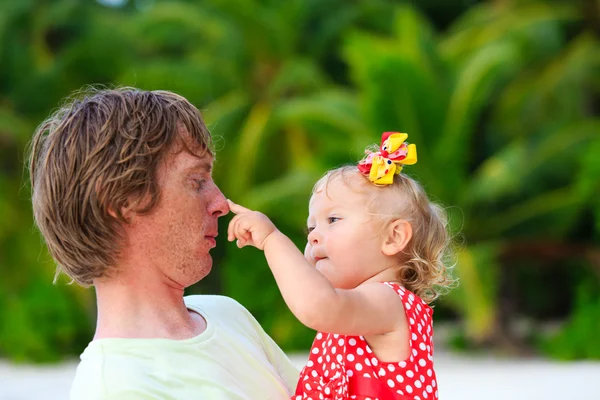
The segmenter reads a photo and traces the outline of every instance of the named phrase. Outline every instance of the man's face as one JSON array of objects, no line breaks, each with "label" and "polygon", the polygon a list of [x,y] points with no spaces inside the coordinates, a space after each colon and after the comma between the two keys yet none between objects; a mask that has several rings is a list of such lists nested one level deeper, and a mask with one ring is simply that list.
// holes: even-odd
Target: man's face
[{"label": "man's face", "polygon": [[184,150],[175,153],[169,152],[156,172],[161,195],[158,204],[147,215],[136,215],[128,229],[129,247],[134,249],[138,259],[143,261],[136,268],[151,268],[151,271],[138,270],[138,273],[156,273],[169,284],[185,288],[199,281],[211,271],[212,259],[208,251],[216,246],[215,238],[218,232],[217,219],[229,212],[225,197],[213,181],[211,174],[213,161],[212,156],[207,154],[202,157],[195,156]]}]

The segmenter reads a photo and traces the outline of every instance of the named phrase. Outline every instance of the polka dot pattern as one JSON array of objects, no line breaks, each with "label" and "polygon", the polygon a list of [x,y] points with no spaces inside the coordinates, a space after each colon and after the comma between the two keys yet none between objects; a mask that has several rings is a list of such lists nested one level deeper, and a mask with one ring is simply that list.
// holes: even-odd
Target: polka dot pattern
[{"label": "polka dot pattern", "polygon": [[372,351],[363,336],[349,336],[319,332],[316,337],[311,350],[308,363],[301,372],[294,400],[395,400],[438,399],[436,376],[433,367],[433,338],[432,318],[433,310],[417,296],[395,283],[385,282],[396,291],[402,300],[409,323],[410,336],[410,355],[406,360],[399,362],[381,362]]}]

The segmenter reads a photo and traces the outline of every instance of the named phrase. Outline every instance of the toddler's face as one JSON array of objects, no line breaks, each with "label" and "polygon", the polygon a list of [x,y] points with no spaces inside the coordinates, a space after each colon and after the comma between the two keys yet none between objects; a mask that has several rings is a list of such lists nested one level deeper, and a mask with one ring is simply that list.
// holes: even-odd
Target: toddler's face
[{"label": "toddler's face", "polygon": [[356,287],[385,268],[386,264],[386,257],[382,252],[383,238],[381,226],[369,214],[367,205],[368,199],[366,195],[356,192],[344,182],[337,180],[329,183],[328,187],[314,193],[309,204],[309,215],[307,223],[309,233],[305,253],[307,260],[319,270],[336,288],[349,289]]}]

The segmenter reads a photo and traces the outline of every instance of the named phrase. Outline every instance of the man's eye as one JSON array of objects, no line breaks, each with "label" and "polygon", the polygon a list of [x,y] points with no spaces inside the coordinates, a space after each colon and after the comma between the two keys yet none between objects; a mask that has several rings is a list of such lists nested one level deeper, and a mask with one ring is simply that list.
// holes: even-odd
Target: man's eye
[{"label": "man's eye", "polygon": [[204,187],[206,182],[207,181],[203,180],[194,179],[195,187],[196,185],[196,190],[202,190]]}]

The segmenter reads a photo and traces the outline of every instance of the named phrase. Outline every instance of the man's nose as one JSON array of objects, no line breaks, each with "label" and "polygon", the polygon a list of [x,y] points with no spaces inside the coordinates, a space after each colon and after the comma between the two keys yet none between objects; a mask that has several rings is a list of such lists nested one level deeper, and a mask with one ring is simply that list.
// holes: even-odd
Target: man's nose
[{"label": "man's nose", "polygon": [[228,203],[226,198],[219,188],[215,184],[215,191],[213,195],[214,196],[210,201],[208,211],[212,216],[220,217],[226,215],[230,211]]}]

